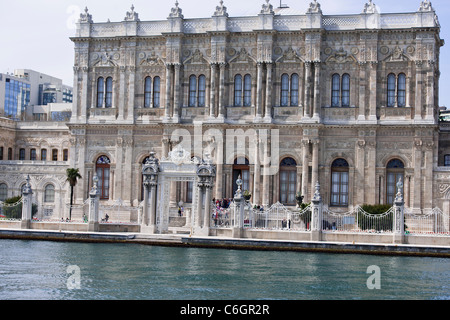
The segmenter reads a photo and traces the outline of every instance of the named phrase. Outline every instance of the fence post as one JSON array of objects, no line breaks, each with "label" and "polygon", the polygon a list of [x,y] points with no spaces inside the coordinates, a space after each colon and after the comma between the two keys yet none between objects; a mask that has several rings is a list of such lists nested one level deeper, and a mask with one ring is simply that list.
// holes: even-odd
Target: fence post
[{"label": "fence post", "polygon": [[89,218],[88,231],[93,232],[98,232],[99,230],[99,203],[100,193],[98,189],[98,179],[97,175],[94,175],[93,180],[93,187],[91,190],[89,194]]},{"label": "fence post", "polygon": [[404,220],[404,201],[402,193],[403,184],[401,178],[400,178],[397,184],[398,191],[396,197],[394,201],[394,205],[393,210],[394,208],[393,229],[393,243],[401,244],[405,243]]},{"label": "fence post", "polygon": [[318,180],[315,187],[315,192],[313,197],[311,201],[311,241],[322,241],[322,220],[323,204],[322,199],[320,193],[320,185]]},{"label": "fence post", "polygon": [[30,183],[30,178],[28,174],[26,181],[27,181],[25,186],[23,189],[23,195],[22,212],[21,229],[30,229],[31,225],[32,213],[32,197],[33,193],[32,190]]}]

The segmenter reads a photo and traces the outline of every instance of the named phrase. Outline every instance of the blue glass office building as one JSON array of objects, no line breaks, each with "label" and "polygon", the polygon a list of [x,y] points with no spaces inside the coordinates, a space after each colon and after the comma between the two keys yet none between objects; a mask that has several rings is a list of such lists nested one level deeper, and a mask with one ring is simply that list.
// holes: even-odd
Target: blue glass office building
[{"label": "blue glass office building", "polygon": [[20,81],[6,78],[5,81],[5,95],[4,108],[5,116],[9,116],[13,118],[16,118],[25,111],[25,108],[29,105],[30,101],[30,96],[31,88],[30,84]]}]

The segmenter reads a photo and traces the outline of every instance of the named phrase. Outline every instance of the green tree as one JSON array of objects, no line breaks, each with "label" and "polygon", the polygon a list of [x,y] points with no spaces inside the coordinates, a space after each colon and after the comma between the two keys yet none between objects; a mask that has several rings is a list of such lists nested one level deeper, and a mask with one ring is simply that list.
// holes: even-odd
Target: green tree
[{"label": "green tree", "polygon": [[[7,219],[21,219],[22,217],[22,202],[21,202],[15,206],[7,207],[7,206],[3,208],[3,213]],[[7,205],[13,205],[17,203],[21,200],[21,196],[17,196],[5,200],[4,203]],[[38,210],[38,206],[36,204],[32,204],[32,217],[36,214]]]},{"label": "green tree", "polygon": [[69,220],[71,220],[72,207],[73,203],[73,191],[78,181],[78,179],[82,179],[82,177],[79,172],[79,169],[71,168],[70,168],[66,170],[67,181],[69,182],[71,189],[70,201]]}]

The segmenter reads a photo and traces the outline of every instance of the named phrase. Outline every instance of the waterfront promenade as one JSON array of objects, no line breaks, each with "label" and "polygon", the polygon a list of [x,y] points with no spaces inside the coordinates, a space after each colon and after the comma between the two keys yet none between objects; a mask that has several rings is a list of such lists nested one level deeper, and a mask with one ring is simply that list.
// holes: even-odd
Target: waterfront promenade
[{"label": "waterfront promenade", "polygon": [[208,248],[240,250],[261,250],[284,251],[336,253],[383,255],[420,256],[450,258],[450,246],[430,245],[393,244],[383,244],[348,242],[312,241],[279,240],[234,238],[213,236],[205,237],[194,236],[189,234],[151,234],[115,232],[88,232],[66,231],[9,229],[0,229],[0,239],[37,240],[75,242],[106,243],[118,243],[139,244],[159,246],[172,246],[190,248]]}]

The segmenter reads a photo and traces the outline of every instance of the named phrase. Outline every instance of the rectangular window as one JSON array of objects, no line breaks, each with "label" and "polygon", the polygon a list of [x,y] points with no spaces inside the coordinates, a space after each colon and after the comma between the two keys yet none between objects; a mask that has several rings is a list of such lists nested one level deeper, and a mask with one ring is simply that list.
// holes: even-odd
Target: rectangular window
[{"label": "rectangular window", "polygon": [[19,160],[25,160],[25,149],[20,149],[19,152]]},{"label": "rectangular window", "polygon": [[68,149],[64,149],[63,152],[63,161],[68,161]]},{"label": "rectangular window", "polygon": [[348,206],[348,183],[349,177],[347,171],[332,171],[331,194],[331,206]]},{"label": "rectangular window", "polygon": [[57,149],[53,149],[52,152],[52,161],[58,161],[58,151]]},{"label": "rectangular window", "polygon": [[3,154],[4,152],[4,147],[0,147],[0,160],[1,162],[4,158]]},{"label": "rectangular window", "polygon": [[444,166],[448,166],[446,167],[450,166],[450,155],[445,155],[444,160]]},{"label": "rectangular window", "polygon": [[30,152],[30,160],[35,161],[37,157],[36,150],[37,149],[31,149]]},{"label": "rectangular window", "polygon": [[47,151],[46,149],[42,149],[41,152],[41,161],[47,161]]}]

